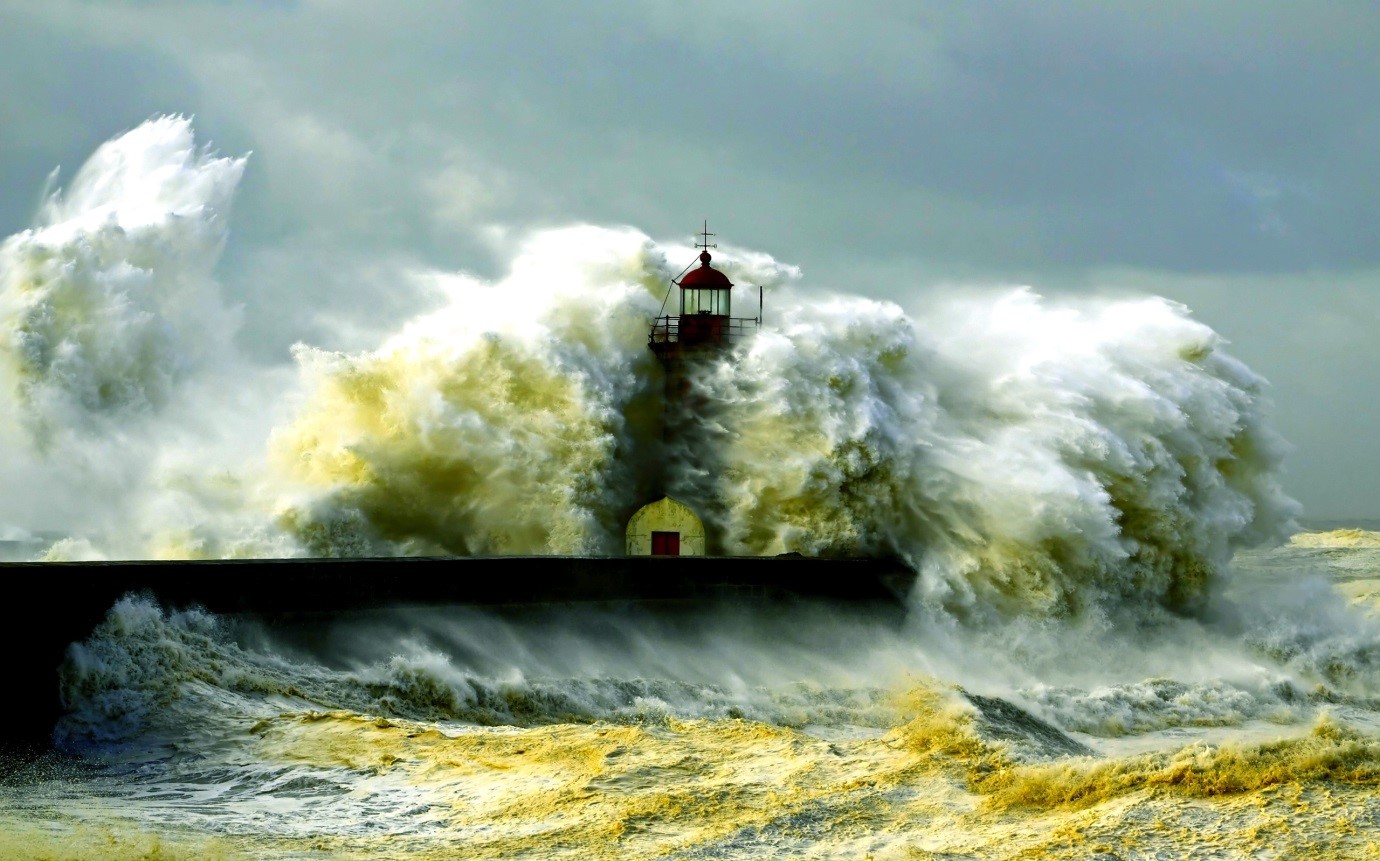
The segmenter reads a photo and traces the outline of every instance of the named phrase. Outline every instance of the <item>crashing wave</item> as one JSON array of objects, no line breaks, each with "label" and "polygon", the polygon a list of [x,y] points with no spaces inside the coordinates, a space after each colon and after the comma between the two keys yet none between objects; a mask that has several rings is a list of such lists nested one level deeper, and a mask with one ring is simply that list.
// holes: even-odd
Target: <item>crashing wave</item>
[{"label": "crashing wave", "polygon": [[[683,438],[664,443],[659,426],[661,371],[645,345],[647,324],[686,249],[658,244],[635,230],[580,227],[533,232],[497,281],[443,273],[416,273],[448,298],[370,351],[343,354],[298,345],[296,382],[279,396],[297,406],[266,442],[267,458],[231,474],[195,475],[195,457],[163,447],[156,456],[185,465],[175,480],[153,481],[128,508],[154,520],[194,509],[196,524],[131,523],[121,531],[145,535],[144,555],[310,555],[618,553],[625,519],[664,487],[702,512],[714,547],[733,554],[900,554],[920,571],[920,601],[971,618],[1072,614],[1102,602],[1194,608],[1237,547],[1287,536],[1295,507],[1277,484],[1282,444],[1267,424],[1266,382],[1224,351],[1221,339],[1179,305],[1160,299],[1047,301],[1028,288],[960,297],[916,315],[891,302],[804,293],[798,271],[761,253],[724,249],[718,260],[739,285],[765,285],[776,324],[690,372],[701,408]],[[162,117],[105,144],[44,212],[41,226],[8,239],[0,252],[0,310],[12,326],[3,346],[18,411],[37,440],[51,428],[105,423],[134,438],[143,432],[126,418],[158,411],[181,396],[190,367],[231,357],[230,319],[211,277],[244,159],[218,158],[194,146],[188,120]]]}]

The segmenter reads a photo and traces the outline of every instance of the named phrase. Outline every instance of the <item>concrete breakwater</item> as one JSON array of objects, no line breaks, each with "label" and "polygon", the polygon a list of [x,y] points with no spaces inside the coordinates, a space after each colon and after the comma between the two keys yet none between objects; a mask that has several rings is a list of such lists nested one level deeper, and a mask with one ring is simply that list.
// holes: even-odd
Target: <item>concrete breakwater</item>
[{"label": "concrete breakwater", "polygon": [[115,602],[127,594],[149,595],[166,607],[198,606],[218,614],[254,616],[276,625],[385,606],[483,605],[496,607],[585,602],[656,602],[673,612],[678,605],[717,600],[793,600],[805,598],[835,602],[891,604],[899,613],[915,574],[893,558],[811,558],[791,555],[776,557],[570,557],[543,556],[72,562],[0,564],[0,576],[19,600],[11,624],[0,628],[0,645],[11,666],[11,695],[29,706],[20,710],[6,742],[7,746],[43,747],[60,712],[57,672],[69,644],[87,637]]}]

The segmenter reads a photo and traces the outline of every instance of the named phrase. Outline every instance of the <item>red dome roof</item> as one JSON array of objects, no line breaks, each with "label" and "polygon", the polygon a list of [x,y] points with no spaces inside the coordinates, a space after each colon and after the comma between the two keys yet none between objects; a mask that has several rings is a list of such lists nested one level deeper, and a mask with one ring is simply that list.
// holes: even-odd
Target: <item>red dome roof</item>
[{"label": "red dome roof", "polygon": [[679,282],[682,289],[727,289],[733,286],[726,276],[718,270],[710,266],[711,255],[706,251],[700,254],[701,266],[687,273]]}]

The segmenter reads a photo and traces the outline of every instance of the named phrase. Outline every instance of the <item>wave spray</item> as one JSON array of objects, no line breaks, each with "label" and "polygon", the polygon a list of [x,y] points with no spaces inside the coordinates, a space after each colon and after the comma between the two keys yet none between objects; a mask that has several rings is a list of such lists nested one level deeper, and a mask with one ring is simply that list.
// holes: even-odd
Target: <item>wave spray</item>
[{"label": "wave spray", "polygon": [[433,304],[367,350],[344,352],[299,343],[277,368],[253,368],[234,346],[240,316],[213,277],[244,162],[197,148],[188,120],[161,117],[108,143],[41,212],[34,227],[0,244],[0,430],[7,455],[0,478],[11,493],[5,519],[64,486],[67,533],[47,558],[620,553],[628,515],[664,491],[697,509],[721,554],[898,554],[919,572],[907,620],[861,608],[808,603],[705,605],[665,614],[658,607],[392,608],[273,626],[127,596],[68,655],[58,677],[67,710],[55,738],[81,767],[0,781],[0,846],[10,855],[109,857],[451,856],[457,846],[484,857],[821,856],[1183,854],[1186,846],[1359,858],[1380,777],[1380,631],[1321,576],[1335,561],[1357,595],[1378,594],[1369,533],[1245,552],[1289,532],[1296,507],[1277,482],[1284,445],[1268,427],[1267,386],[1182,306],[1157,298],[1050,300],[1029,289],[986,290],[898,302],[862,298],[875,284],[825,292],[765,253],[722,247],[715,260],[743,290],[763,285],[769,314],[760,332],[686,369],[695,400],[675,434],[662,435],[664,373],[646,342],[670,279],[695,252],[627,228],[578,226],[525,233],[496,279],[442,271],[402,272]]},{"label": "wave spray", "polygon": [[[1279,536],[1295,509],[1275,479],[1283,446],[1265,424],[1264,381],[1225,352],[1220,337],[1178,305],[1158,298],[1050,302],[1027,288],[954,297],[917,315],[892,302],[808,291],[798,270],[757,252],[726,248],[718,262],[740,285],[763,285],[773,310],[763,331],[693,369],[691,384],[707,406],[693,417],[697,452],[660,438],[661,372],[646,345],[647,326],[687,249],[658,243],[635,230],[583,226],[533,232],[516,249],[506,274],[492,282],[444,271],[412,273],[446,298],[371,350],[350,354],[297,345],[295,377],[276,396],[294,405],[262,443],[262,455],[218,477],[153,475],[142,488],[137,521],[116,524],[123,555],[607,554],[620,552],[625,519],[659,483],[700,511],[722,553],[899,554],[920,571],[920,599],[960,614],[1068,613],[1104,599],[1193,607],[1235,548]],[[0,253],[0,308],[12,333],[1,343],[9,415],[40,460],[56,435],[158,440],[154,460],[173,461],[176,446],[150,428],[183,422],[173,405],[194,399],[200,379],[235,361],[233,314],[211,274],[225,237],[227,210],[246,162],[196,149],[187,120],[161,117],[106,144],[44,208],[39,225],[6,241]],[[176,507],[157,500],[196,493],[202,517],[176,540],[148,514]]]}]

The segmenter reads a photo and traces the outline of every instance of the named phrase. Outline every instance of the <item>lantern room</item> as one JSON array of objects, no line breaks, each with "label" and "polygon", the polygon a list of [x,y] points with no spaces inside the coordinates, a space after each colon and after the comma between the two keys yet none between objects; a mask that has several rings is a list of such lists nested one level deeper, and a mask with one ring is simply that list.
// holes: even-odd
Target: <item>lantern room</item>
[{"label": "lantern room", "polygon": [[687,273],[679,282],[680,296],[679,340],[683,345],[720,344],[726,340],[730,309],[732,284],[724,274],[710,265],[711,256],[707,250],[699,254],[700,266]]},{"label": "lantern room", "polygon": [[700,265],[683,276],[678,285],[681,291],[680,315],[707,315],[730,316],[732,284],[724,274],[710,265],[712,257],[708,251],[702,251],[699,256]]},{"label": "lantern room", "polygon": [[672,287],[679,290],[678,303],[671,306],[680,312],[659,316],[653,321],[648,344],[665,363],[679,362],[688,353],[730,345],[736,339],[756,331],[761,322],[761,290],[759,286],[759,315],[753,318],[736,318],[732,316],[732,292],[734,285],[724,273],[714,267],[709,249],[716,247],[708,241],[714,234],[707,231],[707,222],[696,247],[700,250],[697,267],[693,262],[680,277],[672,280]]}]

